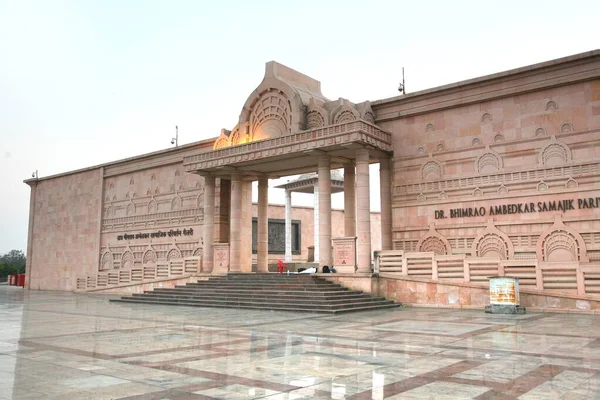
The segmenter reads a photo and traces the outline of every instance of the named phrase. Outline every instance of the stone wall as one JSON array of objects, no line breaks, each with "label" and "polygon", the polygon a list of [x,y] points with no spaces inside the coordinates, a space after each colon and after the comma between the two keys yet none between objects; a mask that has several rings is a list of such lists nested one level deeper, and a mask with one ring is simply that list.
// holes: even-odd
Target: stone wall
[{"label": "stone wall", "polygon": [[[585,262],[600,260],[600,189],[597,184],[600,177],[600,79],[564,84],[574,76],[600,65],[595,58],[586,65],[564,64],[545,75],[545,67],[533,73],[507,72],[496,78],[437,89],[376,107],[379,117],[399,111],[404,117],[380,122],[381,126],[393,133],[394,151],[393,214],[393,242],[395,250],[430,251],[440,254],[464,254],[477,257],[496,257],[500,259]],[[532,90],[534,80],[538,90]]]},{"label": "stone wall", "polygon": [[[482,309],[489,304],[489,288],[482,285],[456,282],[442,282],[406,277],[399,277],[381,276],[377,278],[373,278],[376,282],[377,289],[374,293],[389,300],[412,306],[451,308],[461,308]],[[529,290],[520,290],[520,304],[530,311],[600,313],[600,297],[556,292]]]},{"label": "stone wall", "polygon": [[56,290],[75,290],[76,275],[95,273],[98,265],[98,259],[101,209],[102,203],[102,167],[76,173],[57,177],[53,179],[39,181],[31,189],[35,191],[33,209],[33,221],[30,232],[31,247],[28,255],[27,286],[33,289]]}]

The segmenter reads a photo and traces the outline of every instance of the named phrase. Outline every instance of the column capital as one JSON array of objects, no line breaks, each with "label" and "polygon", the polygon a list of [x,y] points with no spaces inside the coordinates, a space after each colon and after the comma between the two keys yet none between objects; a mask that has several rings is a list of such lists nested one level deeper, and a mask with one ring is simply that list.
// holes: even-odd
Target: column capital
[{"label": "column capital", "polygon": [[331,160],[331,156],[327,154],[321,154],[316,157],[318,162],[319,167],[324,166],[328,166],[325,164],[330,164]]},{"label": "column capital", "polygon": [[[269,179],[267,176],[260,176],[258,179],[258,183],[259,187],[264,187],[264,186],[268,187],[268,183]],[[287,192],[287,189],[286,190]]]},{"label": "column capital", "polygon": [[240,181],[242,180],[242,176],[241,172],[237,170],[234,170],[230,172],[230,180],[233,181]]},{"label": "column capital", "polygon": [[361,148],[356,150],[356,163],[368,163],[370,158],[370,154],[369,150],[365,148]]}]

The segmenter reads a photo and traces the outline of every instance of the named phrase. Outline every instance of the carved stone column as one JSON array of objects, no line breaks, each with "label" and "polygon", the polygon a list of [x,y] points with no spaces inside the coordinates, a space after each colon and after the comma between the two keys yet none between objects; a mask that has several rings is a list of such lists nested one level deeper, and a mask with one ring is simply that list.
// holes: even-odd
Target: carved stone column
[{"label": "carved stone column", "polygon": [[203,238],[204,242],[203,247],[203,251],[202,268],[203,272],[213,272],[213,255],[214,233],[214,222],[215,190],[215,177],[211,175],[204,175],[204,211],[203,234]]},{"label": "carved stone column", "polygon": [[319,196],[319,266],[327,265],[332,266],[331,241],[332,234],[331,221],[331,163],[330,156],[324,155],[318,157],[318,174]]},{"label": "carved stone column", "polygon": [[381,232],[382,250],[392,250],[392,218],[391,195],[391,162],[390,158],[380,159],[380,193],[381,215]]},{"label": "carved stone column", "polygon": [[353,165],[344,167],[344,220],[345,224],[344,235],[346,237],[356,237],[356,207],[355,172],[355,168]]},{"label": "carved stone column", "polygon": [[319,186],[317,181],[314,187],[314,194],[313,198],[314,202],[313,214],[313,234],[314,240],[313,244],[314,248],[314,263],[320,263],[319,240],[320,240],[319,235]]},{"label": "carved stone column", "polygon": [[230,213],[231,217],[230,224],[230,233],[229,237],[230,243],[230,272],[240,272],[241,240],[241,227],[242,187],[243,183],[239,172],[234,172],[231,176],[231,200]]},{"label": "carved stone column", "polygon": [[285,193],[285,262],[292,262],[292,213],[291,200],[292,192],[286,188]]},{"label": "carved stone column", "polygon": [[268,272],[268,213],[267,215],[268,207],[268,177],[261,177],[258,182],[258,207],[257,230],[257,272]]},{"label": "carved stone column", "polygon": [[369,151],[366,149],[360,149],[356,151],[356,170],[357,214],[357,263],[358,265],[357,272],[362,273],[368,273],[371,269],[371,242],[370,209],[369,167]]}]

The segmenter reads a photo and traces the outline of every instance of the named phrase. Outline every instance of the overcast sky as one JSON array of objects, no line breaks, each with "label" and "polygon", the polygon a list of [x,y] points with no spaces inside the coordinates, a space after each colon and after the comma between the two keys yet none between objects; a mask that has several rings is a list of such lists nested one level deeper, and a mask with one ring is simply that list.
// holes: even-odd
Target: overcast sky
[{"label": "overcast sky", "polygon": [[[275,60],[321,81],[324,95],[331,99],[346,98],[358,102],[396,96],[401,67],[405,66],[407,92],[411,92],[599,48],[598,17],[600,10],[599,1],[393,1],[224,1],[108,1],[0,0],[0,181],[3,191],[0,201],[0,253],[26,248],[29,199],[29,187],[21,182],[37,169],[40,177],[167,148],[177,123],[182,144],[218,136],[221,128],[231,129],[236,123],[244,101],[263,78],[265,61]],[[299,196],[294,203],[311,202]]]}]

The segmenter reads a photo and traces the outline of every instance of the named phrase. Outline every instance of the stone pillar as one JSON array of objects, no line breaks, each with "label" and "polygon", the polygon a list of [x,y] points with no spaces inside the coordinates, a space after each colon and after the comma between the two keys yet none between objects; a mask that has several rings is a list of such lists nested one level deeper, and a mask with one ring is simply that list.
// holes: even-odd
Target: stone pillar
[{"label": "stone pillar", "polygon": [[344,169],[344,220],[345,224],[344,235],[346,237],[356,237],[356,202],[355,179],[355,166],[346,166]]},{"label": "stone pillar", "polygon": [[331,239],[332,235],[331,220],[331,163],[330,156],[326,155],[318,156],[318,175],[319,197],[319,266],[327,265],[332,266],[332,259],[331,248],[332,244]]},{"label": "stone pillar", "polygon": [[213,269],[213,255],[214,233],[214,223],[215,187],[215,177],[211,175],[204,175],[204,207],[203,238],[204,242],[203,247],[203,251],[202,268],[203,272],[211,272]]},{"label": "stone pillar", "polygon": [[220,178],[218,188],[218,196],[215,194],[218,206],[216,213],[215,221],[216,231],[215,242],[229,243],[229,232],[230,210],[231,188],[231,183],[228,179]]},{"label": "stone pillar", "polygon": [[285,262],[292,262],[292,213],[291,200],[292,192],[286,188],[285,195]]},{"label": "stone pillar", "polygon": [[313,231],[314,240],[313,244],[314,248],[314,262],[318,264],[320,260],[319,243],[319,187],[317,182],[314,186],[314,194],[313,198],[314,202],[313,207],[314,226]]},{"label": "stone pillar", "polygon": [[366,149],[358,149],[356,152],[356,170],[357,214],[357,222],[356,226],[357,230],[357,272],[362,273],[368,273],[371,269],[371,245],[370,222],[370,202],[369,179],[369,151]]},{"label": "stone pillar", "polygon": [[258,183],[258,202],[257,235],[257,272],[268,272],[268,213],[267,215],[268,207],[268,177],[260,177]]},{"label": "stone pillar", "polygon": [[391,162],[390,158],[380,159],[380,193],[381,215],[381,236],[382,250],[392,250],[392,218],[391,195]]},{"label": "stone pillar", "polygon": [[231,184],[230,229],[229,239],[230,245],[230,272],[240,272],[241,240],[241,225],[242,189],[243,183],[239,172],[234,172],[231,176]]}]

